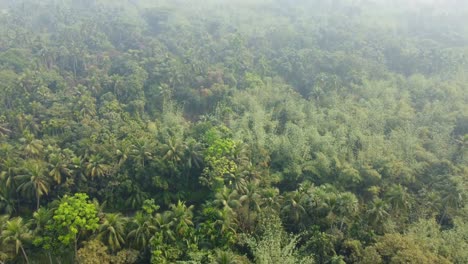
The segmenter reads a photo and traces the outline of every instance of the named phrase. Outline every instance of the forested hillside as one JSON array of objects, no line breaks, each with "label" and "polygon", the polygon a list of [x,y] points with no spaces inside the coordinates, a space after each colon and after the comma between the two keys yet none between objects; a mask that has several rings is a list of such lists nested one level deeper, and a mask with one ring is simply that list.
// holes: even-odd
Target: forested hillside
[{"label": "forested hillside", "polygon": [[468,4],[461,1],[305,0],[157,0],[0,0],[0,263],[120,263],[225,263],[294,264],[298,263],[429,264],[468,264]]}]

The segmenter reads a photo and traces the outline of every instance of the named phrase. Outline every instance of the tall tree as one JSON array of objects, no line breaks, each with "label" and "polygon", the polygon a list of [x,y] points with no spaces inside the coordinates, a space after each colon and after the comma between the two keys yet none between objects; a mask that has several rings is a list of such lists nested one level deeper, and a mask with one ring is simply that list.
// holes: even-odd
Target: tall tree
[{"label": "tall tree", "polygon": [[85,165],[85,171],[87,176],[92,178],[105,176],[109,173],[110,169],[110,165],[106,164],[104,158],[96,154],[92,154],[88,159]]},{"label": "tall tree", "polygon": [[141,212],[138,212],[133,218],[129,225],[129,231],[127,235],[127,239],[132,247],[140,250],[144,250],[149,244],[151,237],[155,234],[158,229],[156,225],[152,222],[152,217]]},{"label": "tall tree", "polygon": [[54,212],[53,221],[48,227],[48,228],[57,232],[58,237],[56,239],[64,245],[74,244],[75,258],[78,250],[78,242],[81,236],[87,231],[96,231],[99,227],[99,219],[97,215],[97,210],[96,205],[88,200],[88,196],[83,193],[76,193],[75,195],[71,196],[66,195],[62,198],[58,207]]},{"label": "tall tree", "polygon": [[260,212],[261,210],[261,196],[259,192],[258,191],[258,185],[257,185],[253,183],[248,183],[245,192],[240,196],[239,201],[243,206],[245,210],[247,215],[243,225],[247,230],[251,230],[253,226],[252,219],[252,214],[256,212]]},{"label": "tall tree", "polygon": [[122,247],[125,242],[124,238],[125,234],[125,227],[127,219],[123,217],[118,213],[109,213],[104,216],[104,220],[100,225],[98,229],[98,234],[97,238],[101,240],[103,243],[107,243],[111,251],[115,252]]},{"label": "tall tree", "polygon": [[42,161],[36,160],[26,160],[24,165],[24,168],[21,175],[18,175],[14,178],[19,182],[18,184],[17,191],[25,195],[31,195],[35,197],[36,201],[36,210],[39,209],[41,196],[48,194],[50,186],[50,178],[46,174],[46,170],[45,165]]},{"label": "tall tree", "polygon": [[26,252],[25,247],[24,247],[26,243],[30,242],[32,238],[32,234],[27,223],[25,223],[21,217],[17,217],[7,221],[1,233],[1,240],[3,245],[14,244],[16,255],[21,250],[26,263],[29,263],[29,259]]}]

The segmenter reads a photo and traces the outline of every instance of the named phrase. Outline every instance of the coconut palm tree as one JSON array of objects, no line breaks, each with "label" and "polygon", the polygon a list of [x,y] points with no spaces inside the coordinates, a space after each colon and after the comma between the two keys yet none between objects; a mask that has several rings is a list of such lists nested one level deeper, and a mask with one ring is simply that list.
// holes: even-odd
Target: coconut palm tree
[{"label": "coconut palm tree", "polygon": [[294,191],[285,195],[284,199],[284,203],[281,209],[281,213],[288,218],[288,223],[292,223],[293,226],[298,227],[304,225],[304,220],[306,219],[307,213],[305,205],[308,199],[309,198],[305,192],[299,191]]},{"label": "coconut palm tree", "polygon": [[66,160],[65,156],[58,153],[54,153],[54,154],[49,155],[49,168],[50,166],[49,176],[51,176],[57,184],[61,184],[63,176],[71,176],[72,171],[71,170],[67,161]]},{"label": "coconut palm tree", "polygon": [[140,208],[144,201],[144,200],[148,198],[146,193],[143,192],[138,185],[134,184],[132,184],[129,188],[129,194],[125,202],[125,205],[133,209],[138,208]]},{"label": "coconut palm tree", "polygon": [[121,167],[127,160],[128,159],[130,155],[132,150],[131,148],[131,144],[128,140],[125,140],[121,141],[114,141],[113,143],[113,147],[115,150],[115,157],[117,160],[117,165],[116,163],[117,168]]},{"label": "coconut palm tree", "polygon": [[338,193],[334,210],[335,214],[341,219],[340,222],[340,230],[342,230],[345,222],[348,220],[352,220],[357,214],[359,210],[359,203],[357,197],[352,193],[348,192]]},{"label": "coconut palm tree", "polygon": [[25,131],[25,136],[24,138],[29,141],[31,141],[34,139],[34,135],[37,135],[41,130],[38,119],[31,115],[27,114],[21,114],[17,116],[18,129],[21,131]]},{"label": "coconut palm tree", "polygon": [[271,188],[266,188],[262,190],[262,210],[266,210],[270,212],[277,212],[280,210],[283,199],[278,188],[269,187]]},{"label": "coconut palm tree", "polygon": [[109,213],[105,215],[104,221],[101,224],[98,230],[98,234],[97,238],[101,240],[104,243],[108,245],[112,252],[116,252],[125,243],[124,239],[125,227],[127,219],[119,213]]},{"label": "coconut palm tree", "polygon": [[44,230],[46,226],[52,218],[53,216],[53,210],[43,207],[42,207],[33,213],[33,217],[32,222],[34,233],[38,233]]},{"label": "coconut palm tree", "polygon": [[[46,225],[49,224],[52,219],[53,215],[53,210],[44,207],[40,207],[37,211],[33,213],[33,217],[30,222],[32,226],[32,230],[33,234],[35,237],[39,237],[43,235],[43,233],[46,229]],[[46,249],[47,254],[51,263],[53,263],[52,258],[51,251],[53,250],[49,249]]]},{"label": "coconut palm tree", "polygon": [[389,215],[388,211],[389,207],[387,203],[379,198],[376,198],[371,202],[369,207],[367,211],[367,216],[368,214],[369,221],[374,228],[378,228],[378,226],[380,230],[381,225],[388,216]]},{"label": "coconut palm tree", "polygon": [[6,124],[1,124],[0,122],[0,136],[2,135],[6,135],[11,133],[12,131],[9,129],[8,129]]},{"label": "coconut palm tree", "polygon": [[87,181],[86,174],[87,173],[86,166],[87,164],[83,157],[78,156],[76,157],[71,158],[71,164],[70,164],[73,174],[74,179],[80,180],[83,181]]},{"label": "coconut palm tree", "polygon": [[152,222],[150,217],[140,212],[138,212],[133,218],[132,222],[129,223],[129,232],[127,235],[127,239],[132,247],[142,250],[146,248],[152,236],[156,233],[157,229],[156,225]]},{"label": "coconut palm tree", "polygon": [[92,178],[99,177],[101,177],[107,175],[110,169],[110,166],[106,164],[104,158],[98,155],[91,155],[88,159],[88,160],[85,164],[85,171],[86,175]]},{"label": "coconut palm tree", "polygon": [[45,166],[43,162],[36,160],[27,160],[24,165],[24,171],[21,175],[17,175],[15,178],[19,183],[17,191],[26,195],[31,195],[35,196],[36,200],[36,209],[39,209],[40,203],[40,199],[43,195],[47,195],[49,190],[50,184],[50,180],[46,173]]},{"label": "coconut palm tree", "polygon": [[167,241],[171,241],[171,242],[176,240],[176,235],[173,231],[173,227],[175,222],[173,218],[173,215],[171,211],[167,211],[165,212],[156,214],[155,219],[154,217],[155,225],[157,226],[159,234],[161,235],[163,240]]},{"label": "coconut palm tree", "polygon": [[3,209],[7,213],[12,213],[15,209],[14,202],[15,200],[20,201],[16,198],[18,198],[17,185],[15,180],[16,174],[18,170],[17,165],[17,161],[10,157],[7,158],[0,161],[0,210]]},{"label": "coconut palm tree", "polygon": [[226,176],[228,179],[229,183],[229,187],[236,190],[240,193],[245,193],[246,189],[247,182],[245,178],[243,173],[231,173]]},{"label": "coconut palm tree", "polygon": [[389,204],[394,212],[398,215],[402,210],[406,210],[409,209],[410,205],[410,198],[411,198],[407,191],[407,188],[399,184],[397,185],[392,185],[386,193],[385,196],[386,200]]},{"label": "coconut palm tree", "polygon": [[171,211],[170,209],[172,224],[177,235],[184,236],[186,235],[189,229],[189,228],[193,226],[192,217],[193,219],[193,213],[192,211],[194,207],[193,205],[187,207],[184,202],[178,201],[178,203],[176,204],[172,204],[170,207]]},{"label": "coconut palm tree", "polygon": [[237,264],[244,263],[240,260],[239,256],[229,251],[221,250],[216,250],[214,258],[212,264]]},{"label": "coconut palm tree", "polygon": [[32,234],[28,227],[27,223],[25,223],[21,217],[17,217],[7,221],[1,233],[1,238],[2,244],[9,244],[15,246],[15,252],[17,255],[21,249],[22,253],[26,263],[30,263],[24,247],[25,243],[29,242],[32,238]]},{"label": "coconut palm tree", "polygon": [[135,140],[131,143],[133,143],[130,147],[130,155],[135,162],[140,165],[140,168],[144,169],[147,161],[151,160],[153,157],[152,151],[154,151],[155,145],[154,147],[151,143],[152,141],[145,138],[140,138]]},{"label": "coconut palm tree", "polygon": [[235,215],[235,209],[240,207],[241,205],[240,201],[239,200],[239,196],[236,190],[232,190],[224,186],[223,189],[222,189],[215,194],[214,205],[221,207],[222,209],[231,215]]},{"label": "coconut palm tree", "polygon": [[31,133],[27,132],[25,134],[24,132],[24,137],[20,139],[20,142],[23,143],[23,153],[28,157],[38,157],[42,152],[44,147],[43,144],[42,140],[36,139],[34,137]]},{"label": "coconut palm tree", "polygon": [[183,144],[182,140],[174,136],[173,135],[166,143],[162,145],[163,160],[168,161],[174,169],[176,168],[178,163],[182,161],[184,159],[184,155],[186,151],[185,145]]},{"label": "coconut palm tree", "polygon": [[15,210],[13,197],[10,196],[10,193],[8,189],[5,185],[0,185],[0,213],[7,213],[5,214],[11,215]]},{"label": "coconut palm tree", "polygon": [[240,196],[239,201],[243,206],[243,207],[246,211],[247,215],[247,221],[246,223],[248,228],[250,228],[252,223],[251,224],[251,220],[252,212],[257,212],[261,211],[260,204],[261,206],[261,196],[258,192],[258,187],[256,184],[252,183],[248,183],[246,186],[244,194]]},{"label": "coconut palm tree", "polygon": [[185,147],[185,154],[186,166],[189,170],[194,167],[196,168],[200,168],[202,166],[203,160],[202,145],[194,139],[190,138],[191,139],[188,139],[186,144]]},{"label": "coconut palm tree", "polygon": [[16,187],[14,178],[18,169],[17,166],[19,161],[13,158],[9,157],[8,158],[1,160],[1,165],[0,178],[2,181],[2,185],[3,183],[6,187],[15,189]]}]

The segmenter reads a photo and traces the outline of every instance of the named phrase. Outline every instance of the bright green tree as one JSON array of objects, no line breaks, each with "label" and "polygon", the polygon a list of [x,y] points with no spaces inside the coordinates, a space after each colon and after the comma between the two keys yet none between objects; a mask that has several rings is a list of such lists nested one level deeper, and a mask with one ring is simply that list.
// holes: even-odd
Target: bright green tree
[{"label": "bright green tree", "polygon": [[88,195],[83,193],[76,193],[75,195],[71,196],[66,195],[62,198],[58,207],[54,213],[52,226],[49,226],[49,228],[57,231],[58,235],[58,240],[64,245],[69,245],[74,244],[75,254],[76,254],[80,237],[82,235],[87,231],[96,231],[99,227],[99,219],[97,215],[97,209],[95,204],[88,200]]}]

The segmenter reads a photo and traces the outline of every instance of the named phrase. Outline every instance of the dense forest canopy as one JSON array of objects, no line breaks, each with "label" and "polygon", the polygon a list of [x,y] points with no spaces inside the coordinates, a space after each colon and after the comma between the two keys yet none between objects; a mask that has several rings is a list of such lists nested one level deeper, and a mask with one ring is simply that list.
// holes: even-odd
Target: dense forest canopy
[{"label": "dense forest canopy", "polygon": [[301,0],[157,0],[0,0],[0,263],[258,263],[263,264],[328,263],[425,263],[468,263],[468,1]]}]

